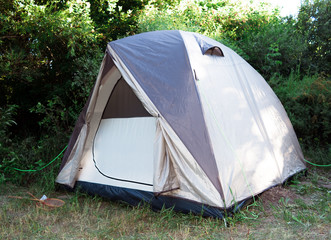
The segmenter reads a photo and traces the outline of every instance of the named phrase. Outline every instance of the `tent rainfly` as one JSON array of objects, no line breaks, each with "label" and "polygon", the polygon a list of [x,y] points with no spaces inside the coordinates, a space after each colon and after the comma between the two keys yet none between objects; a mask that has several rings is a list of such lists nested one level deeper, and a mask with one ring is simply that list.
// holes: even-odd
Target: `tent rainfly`
[{"label": "tent rainfly", "polygon": [[303,154],[290,121],[280,101],[261,75],[231,49],[214,40],[196,33],[173,30],[143,33],[118,40],[109,43],[93,90],[78,119],[67,148],[56,182],[72,187],[79,186],[87,192],[115,200],[123,200],[134,206],[143,200],[151,204],[153,209],[160,209],[164,206],[184,212],[202,213],[206,216],[222,217],[224,210],[231,210],[253,196],[282,183],[291,176],[305,168]]}]

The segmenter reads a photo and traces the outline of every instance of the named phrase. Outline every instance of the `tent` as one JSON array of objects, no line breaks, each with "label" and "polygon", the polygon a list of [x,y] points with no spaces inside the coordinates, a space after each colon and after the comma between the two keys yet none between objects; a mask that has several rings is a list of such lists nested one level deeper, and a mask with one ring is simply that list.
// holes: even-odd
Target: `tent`
[{"label": "tent", "polygon": [[302,152],[290,121],[281,103],[262,76],[237,54],[232,50],[216,41],[196,33],[172,30],[143,33],[118,40],[109,43],[94,87],[88,100],[78,119],[67,148],[56,182],[72,187],[77,186],[90,193],[116,200],[122,200],[134,205],[143,200],[149,202],[154,209],[160,209],[164,206],[185,212],[202,213],[207,216],[222,217],[222,212],[233,208],[247,199],[283,182],[291,176],[305,168]]}]

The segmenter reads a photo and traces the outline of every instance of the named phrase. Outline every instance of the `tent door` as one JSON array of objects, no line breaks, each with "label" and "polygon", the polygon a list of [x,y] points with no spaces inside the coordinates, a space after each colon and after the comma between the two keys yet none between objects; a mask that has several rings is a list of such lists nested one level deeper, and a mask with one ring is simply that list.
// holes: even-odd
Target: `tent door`
[{"label": "tent door", "polygon": [[122,77],[114,87],[104,110],[103,115],[92,145],[92,160],[86,163],[81,172],[78,180],[83,181],[94,182],[114,186],[153,191],[153,179],[154,145],[156,130],[156,119],[147,112],[140,101]]}]

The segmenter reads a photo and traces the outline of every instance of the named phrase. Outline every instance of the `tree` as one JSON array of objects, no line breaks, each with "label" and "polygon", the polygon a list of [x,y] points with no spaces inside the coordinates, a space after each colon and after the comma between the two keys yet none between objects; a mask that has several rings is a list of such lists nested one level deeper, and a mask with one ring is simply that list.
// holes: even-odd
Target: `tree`
[{"label": "tree", "polygon": [[90,15],[96,30],[100,33],[99,43],[100,47],[104,48],[109,41],[115,40],[121,37],[128,36],[134,34],[136,30],[137,26],[137,21],[138,15],[140,11],[149,0],[88,0],[91,6],[90,11],[91,9]]},{"label": "tree", "polygon": [[[29,127],[33,132],[38,127],[35,123],[45,116],[35,113],[31,115],[31,109],[38,104],[46,105],[53,101],[53,107],[57,107],[60,114],[66,119],[62,124],[68,124],[70,116],[66,112],[60,113],[74,101],[79,102],[86,93],[81,94],[82,89],[73,89],[73,82],[77,73],[86,71],[86,66],[81,64],[80,58],[93,58],[100,62],[100,51],[97,45],[97,35],[94,31],[87,1],[58,1],[52,4],[40,5],[31,0],[19,1],[13,0],[2,6],[0,16],[1,20],[0,27],[0,79],[1,83],[0,92],[0,107],[15,104],[19,106],[16,121],[20,129],[25,129]],[[79,79],[92,85],[95,79]]]},{"label": "tree", "polygon": [[309,65],[310,71],[315,72],[324,72],[329,75],[331,74],[331,6],[331,2],[328,0],[305,0],[301,6],[298,16],[298,20],[297,27],[302,35],[306,36],[306,41],[307,49],[305,53],[305,57],[309,59],[310,64]]}]

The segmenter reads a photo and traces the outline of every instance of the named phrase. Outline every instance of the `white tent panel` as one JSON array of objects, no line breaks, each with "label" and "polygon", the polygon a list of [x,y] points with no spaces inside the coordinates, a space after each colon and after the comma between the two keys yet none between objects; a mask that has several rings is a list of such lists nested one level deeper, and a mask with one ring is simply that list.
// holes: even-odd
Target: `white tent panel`
[{"label": "white tent panel", "polygon": [[[261,118],[259,106],[251,98],[260,91],[264,91],[263,86],[259,89],[250,89],[254,93],[248,93],[246,87],[241,85],[246,79],[230,77],[238,75],[237,69],[229,66],[225,67],[218,65],[217,68],[208,69],[208,78],[202,78],[198,84],[199,90],[203,94],[202,101],[206,107],[205,110],[206,121],[210,131],[209,131],[213,144],[216,157],[222,182],[227,205],[230,205],[233,198],[240,200],[256,194],[273,185],[280,183],[280,170],[278,165],[266,131],[264,123]],[[249,66],[240,66],[246,69],[247,79],[257,79],[260,77],[256,74],[250,75]],[[273,109],[273,104],[269,102],[269,107]],[[269,120],[273,122],[274,118]],[[221,75],[222,78],[216,77]]]},{"label": "white tent panel", "polygon": [[[233,205],[233,198],[238,201],[257,194],[270,187],[280,183],[289,175],[288,169],[292,169],[293,173],[305,168],[303,164],[297,156],[302,156],[300,148],[296,145],[297,141],[293,129],[279,100],[265,81],[252,67],[233,51],[220,43],[213,42],[222,49],[225,57],[221,57],[213,55],[202,55],[199,47],[191,42],[196,41],[194,37],[184,33],[184,38],[192,66],[196,75],[198,90],[200,94],[206,122],[212,143],[218,167],[227,206]],[[294,162],[291,167],[284,165],[284,158],[288,159],[286,163]],[[283,155],[286,149],[287,156]]]},{"label": "white tent panel", "polygon": [[153,191],[153,149],[155,137],[156,125],[156,121],[154,117],[141,117],[137,118],[122,118],[102,119],[98,131],[94,140],[93,149],[93,159],[86,162],[81,171],[79,177],[79,181],[93,182],[108,185],[149,191]]}]

